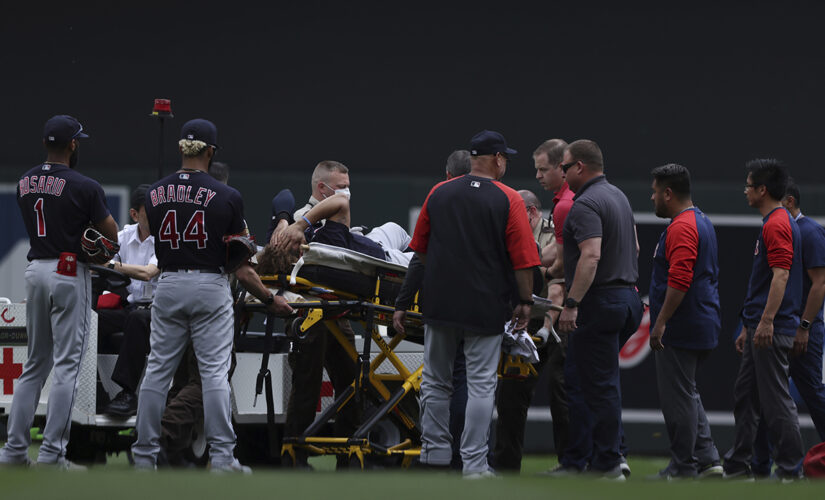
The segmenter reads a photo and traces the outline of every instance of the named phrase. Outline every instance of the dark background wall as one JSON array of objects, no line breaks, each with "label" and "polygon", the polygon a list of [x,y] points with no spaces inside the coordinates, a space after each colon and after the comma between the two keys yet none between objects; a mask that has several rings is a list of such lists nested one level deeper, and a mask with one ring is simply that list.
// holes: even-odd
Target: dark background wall
[{"label": "dark background wall", "polygon": [[742,162],[757,155],[772,155],[787,159],[799,179],[817,182],[825,82],[822,23],[825,6],[820,2],[667,2],[647,3],[592,1],[403,3],[399,2],[272,2],[265,5],[207,0],[196,3],[156,2],[113,2],[50,8],[51,3],[20,2],[6,9],[1,19],[3,119],[0,123],[1,164],[24,167],[39,157],[39,132],[46,117],[60,111],[78,116],[94,136],[82,153],[85,167],[142,168],[156,164],[157,125],[147,117],[153,97],[171,97],[176,116],[166,142],[171,150],[179,126],[187,119],[202,115],[218,123],[222,157],[240,170],[308,170],[320,159],[335,157],[360,173],[440,175],[442,159],[481,128],[497,129],[526,154],[519,165],[527,169],[533,147],[550,136],[596,139],[604,148],[609,172],[619,178],[644,177],[651,167],[671,160],[686,163],[699,179],[742,181]]},{"label": "dark background wall", "polygon": [[[106,184],[134,185],[157,178],[158,122],[148,116],[154,97],[171,98],[176,117],[168,123],[164,139],[167,173],[177,165],[176,140],[183,121],[201,115],[219,125],[220,159],[232,165],[232,183],[244,194],[250,226],[258,234],[265,229],[269,198],[282,187],[292,187],[300,201],[309,194],[308,172],[321,159],[338,159],[352,168],[355,221],[372,226],[390,219],[405,223],[409,206],[420,205],[429,187],[442,176],[445,157],[483,127],[499,130],[524,154],[511,163],[505,180],[516,188],[535,188],[531,152],[544,138],[594,138],[604,149],[608,176],[628,192],[635,211],[650,211],[648,170],[669,161],[684,163],[693,171],[697,203],[707,212],[750,212],[742,198],[743,162],[758,155],[784,158],[803,187],[804,209],[809,213],[825,215],[825,191],[820,174],[825,90],[825,3],[812,1],[646,2],[569,1],[503,2],[272,2],[264,5],[206,0],[196,3],[149,1],[137,3],[111,2],[54,7],[52,3],[19,2],[6,8],[0,19],[0,84],[3,118],[0,122],[0,182],[13,182],[22,171],[42,158],[41,125],[53,113],[71,113],[80,118],[92,136],[81,150],[81,169]],[[547,206],[551,196],[539,193]]]}]

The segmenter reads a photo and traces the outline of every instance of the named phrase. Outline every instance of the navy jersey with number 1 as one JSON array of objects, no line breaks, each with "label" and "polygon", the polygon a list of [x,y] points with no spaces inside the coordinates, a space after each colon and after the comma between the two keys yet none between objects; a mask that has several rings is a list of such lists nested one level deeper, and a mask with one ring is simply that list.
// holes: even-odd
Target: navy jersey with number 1
[{"label": "navy jersey with number 1", "polygon": [[17,200],[30,240],[31,248],[27,256],[29,261],[36,259],[57,259],[62,252],[74,252],[82,263],[86,261],[86,255],[81,250],[81,235],[88,225],[100,223],[110,215],[106,204],[104,192],[98,182],[79,173],[65,165],[56,163],[43,163],[25,173],[18,182],[17,191]]},{"label": "navy jersey with number 1", "polygon": [[160,269],[172,267],[183,268],[203,268],[224,266],[226,258],[226,247],[223,239],[224,235],[237,234],[246,230],[241,195],[237,190],[221,183],[204,171],[180,171],[166,177],[152,185],[146,195],[146,211],[151,233],[155,239],[155,251]]}]

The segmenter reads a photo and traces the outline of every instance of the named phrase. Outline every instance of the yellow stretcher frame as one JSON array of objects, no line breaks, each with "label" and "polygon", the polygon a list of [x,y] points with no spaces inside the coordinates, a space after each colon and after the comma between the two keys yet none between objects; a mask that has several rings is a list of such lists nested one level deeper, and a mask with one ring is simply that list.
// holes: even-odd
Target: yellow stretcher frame
[{"label": "yellow stretcher frame", "polygon": [[[378,325],[391,326],[395,307],[381,303],[380,292],[383,275],[380,271],[376,279],[374,296],[368,301],[350,293],[333,289],[300,277],[294,277],[295,284],[288,285],[288,291],[304,295],[317,296],[318,300],[289,303],[293,308],[306,310],[306,314],[298,329],[302,334],[321,321],[354,363],[360,367],[353,383],[328,406],[300,436],[285,436],[282,441],[281,456],[290,463],[296,464],[296,450],[302,449],[313,455],[345,455],[351,464],[365,469],[367,456],[395,459],[403,467],[409,467],[415,458],[420,455],[420,430],[418,420],[398,405],[410,392],[419,393],[422,378],[423,364],[411,372],[393,350],[408,336],[399,332],[387,343],[378,332]],[[330,437],[317,435],[328,421],[350,404],[356,404],[356,395],[369,397],[377,406],[376,411],[349,437]],[[389,415],[409,436],[393,446],[386,447],[368,440],[369,432],[378,422]],[[337,324],[340,317],[361,323],[369,334],[365,341],[364,353],[358,353]],[[407,312],[406,324],[410,328],[421,328],[422,322],[417,303]],[[279,287],[290,282],[291,276],[260,276],[265,285]],[[396,373],[376,373],[385,360],[389,362]],[[379,352],[375,358],[370,360],[371,343],[379,347]],[[246,306],[247,311],[263,310],[263,306]],[[400,383],[399,387],[391,391],[386,382]]]}]

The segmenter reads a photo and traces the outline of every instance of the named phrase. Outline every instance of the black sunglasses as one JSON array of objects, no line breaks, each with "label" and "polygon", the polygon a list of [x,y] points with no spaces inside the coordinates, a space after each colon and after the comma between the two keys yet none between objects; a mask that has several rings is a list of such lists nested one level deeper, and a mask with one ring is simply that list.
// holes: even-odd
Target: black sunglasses
[{"label": "black sunglasses", "polygon": [[568,170],[576,164],[577,164],[579,160],[575,160],[571,162],[566,164],[562,164],[561,163],[560,168],[564,171],[562,172],[566,174]]}]

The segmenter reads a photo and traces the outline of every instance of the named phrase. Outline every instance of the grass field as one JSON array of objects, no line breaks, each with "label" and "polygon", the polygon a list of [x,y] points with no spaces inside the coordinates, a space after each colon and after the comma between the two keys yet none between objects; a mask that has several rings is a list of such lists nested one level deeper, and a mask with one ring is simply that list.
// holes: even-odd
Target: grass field
[{"label": "grass field", "polygon": [[279,469],[256,469],[252,476],[213,476],[201,470],[148,473],[133,472],[122,457],[111,460],[108,466],[93,468],[87,472],[69,473],[38,469],[0,469],[0,497],[4,499],[60,499],[153,500],[161,498],[194,498],[199,500],[244,498],[311,499],[319,498],[340,499],[408,499],[427,500],[438,498],[462,500],[479,499],[516,500],[526,498],[559,499],[595,499],[608,498],[612,500],[676,499],[707,500],[719,498],[778,499],[825,498],[825,482],[802,482],[786,485],[769,482],[748,483],[715,481],[666,483],[646,481],[645,477],[662,468],[667,461],[662,458],[638,458],[629,460],[634,473],[626,483],[614,483],[582,478],[568,479],[549,479],[534,475],[555,462],[554,458],[543,456],[525,457],[522,475],[505,475],[499,479],[467,481],[456,475],[407,471],[334,472],[334,459],[327,457],[311,459],[316,472],[296,472]]}]

